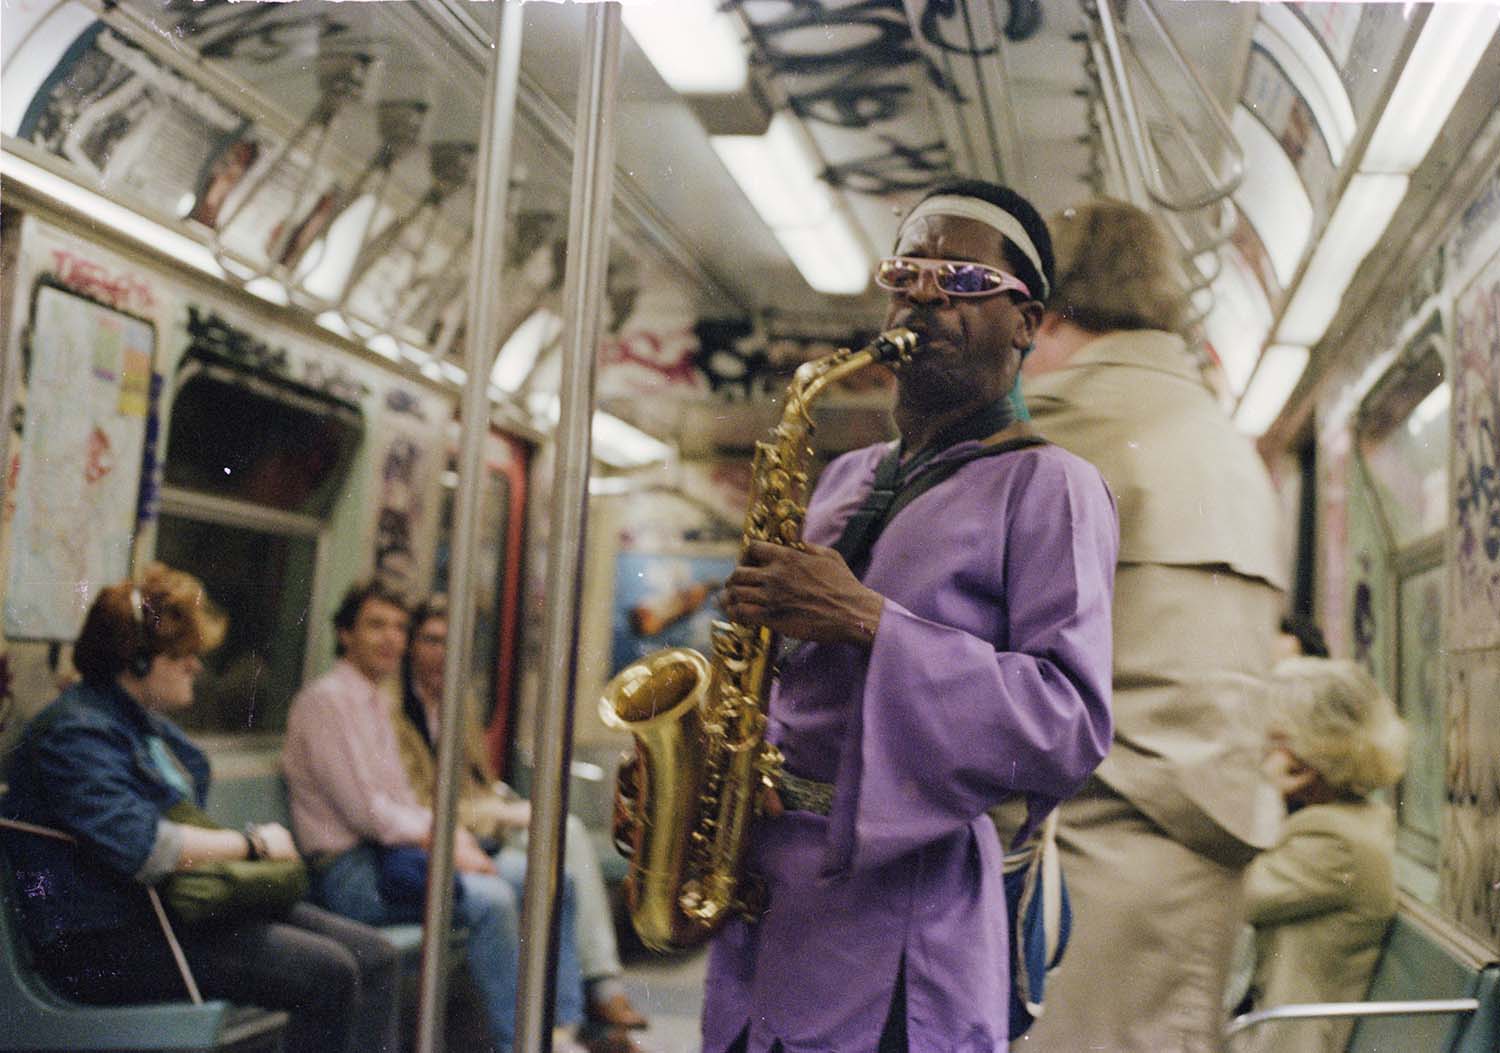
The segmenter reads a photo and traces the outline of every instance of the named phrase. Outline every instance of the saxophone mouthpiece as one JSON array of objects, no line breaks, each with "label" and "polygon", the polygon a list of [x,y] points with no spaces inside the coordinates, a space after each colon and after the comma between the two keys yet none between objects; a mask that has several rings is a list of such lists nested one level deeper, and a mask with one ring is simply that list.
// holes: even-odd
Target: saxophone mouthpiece
[{"label": "saxophone mouthpiece", "polygon": [[919,346],[919,336],[911,330],[903,327],[897,327],[880,334],[873,343],[879,361],[898,367],[908,361]]}]

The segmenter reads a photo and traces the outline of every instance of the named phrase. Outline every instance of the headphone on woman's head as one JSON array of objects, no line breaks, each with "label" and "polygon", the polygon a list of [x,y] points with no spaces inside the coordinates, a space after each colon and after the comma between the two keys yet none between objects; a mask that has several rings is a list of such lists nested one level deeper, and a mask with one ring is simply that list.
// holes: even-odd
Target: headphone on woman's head
[{"label": "headphone on woman's head", "polygon": [[135,678],[144,678],[150,671],[152,656],[149,650],[145,618],[144,599],[138,586],[132,586],[130,592],[130,603],[135,641],[130,658],[127,663],[127,669]]}]

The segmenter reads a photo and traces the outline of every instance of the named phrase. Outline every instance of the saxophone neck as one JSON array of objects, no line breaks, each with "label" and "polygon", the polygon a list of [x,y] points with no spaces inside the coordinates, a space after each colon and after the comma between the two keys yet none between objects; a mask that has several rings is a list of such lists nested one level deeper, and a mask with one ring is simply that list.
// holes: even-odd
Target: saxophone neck
[{"label": "saxophone neck", "polygon": [[806,407],[816,400],[828,386],[872,364],[883,363],[898,367],[908,361],[919,345],[917,335],[906,328],[895,328],[880,334],[874,341],[859,350],[843,349],[805,363],[798,367],[788,391],[784,423],[805,415]]}]

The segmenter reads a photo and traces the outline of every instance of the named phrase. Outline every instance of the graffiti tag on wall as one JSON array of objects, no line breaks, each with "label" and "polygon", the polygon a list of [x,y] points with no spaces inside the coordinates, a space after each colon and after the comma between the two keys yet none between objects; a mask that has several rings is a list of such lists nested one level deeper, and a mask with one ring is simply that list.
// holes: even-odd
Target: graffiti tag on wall
[{"label": "graffiti tag on wall", "polygon": [[[791,110],[809,123],[837,129],[874,130],[885,149],[859,157],[836,157],[823,176],[830,184],[877,196],[924,188],[949,170],[950,156],[920,113],[921,95],[917,88],[924,84],[956,104],[966,101],[955,80],[914,42],[904,0],[863,0],[838,6],[809,0],[769,3],[762,0],[732,0],[748,20],[760,57],[781,83],[787,85]],[[941,54],[986,55],[995,47],[969,48],[958,6],[947,0],[928,0],[918,21],[924,36]]]},{"label": "graffiti tag on wall", "polygon": [[56,248],[51,250],[52,264],[52,277],[60,284],[85,296],[120,310],[140,314],[149,314],[155,310],[156,302],[151,285],[147,279],[136,273],[112,269],[96,260],[78,255],[65,249]]},{"label": "graffiti tag on wall", "polygon": [[1481,272],[1456,303],[1455,316],[1452,461],[1454,548],[1452,593],[1454,597],[1454,647],[1500,646],[1500,260],[1498,256]]},{"label": "graffiti tag on wall", "polygon": [[358,404],[369,395],[369,386],[341,363],[309,356],[295,357],[287,348],[273,346],[251,332],[226,320],[215,310],[188,304],[186,324],[190,350],[204,352],[224,358],[249,371],[273,375],[296,382],[350,404]]}]

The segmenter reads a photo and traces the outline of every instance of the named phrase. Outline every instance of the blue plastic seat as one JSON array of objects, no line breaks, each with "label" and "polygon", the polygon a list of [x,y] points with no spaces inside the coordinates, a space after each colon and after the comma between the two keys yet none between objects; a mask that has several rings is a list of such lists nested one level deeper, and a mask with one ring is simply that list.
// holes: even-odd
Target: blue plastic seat
[{"label": "blue plastic seat", "polygon": [[0,1048],[51,1053],[91,1053],[95,1051],[165,1051],[184,1053],[231,1050],[241,1053],[281,1053],[288,1016],[283,1012],[236,1006],[224,1001],[165,1003],[118,1006],[85,1005],[68,1000],[52,990],[34,969],[30,948],[19,926],[14,873],[0,846]]},{"label": "blue plastic seat", "polygon": [[1310,1020],[1343,1017],[1356,1020],[1345,1053],[1384,1053],[1395,1050],[1440,1053],[1497,1053],[1500,1049],[1500,964],[1457,945],[1438,928],[1404,911],[1392,920],[1364,1003],[1316,1003],[1277,1006],[1247,1014],[1231,1022],[1227,1032],[1232,1050],[1234,1037],[1274,1021]]}]

